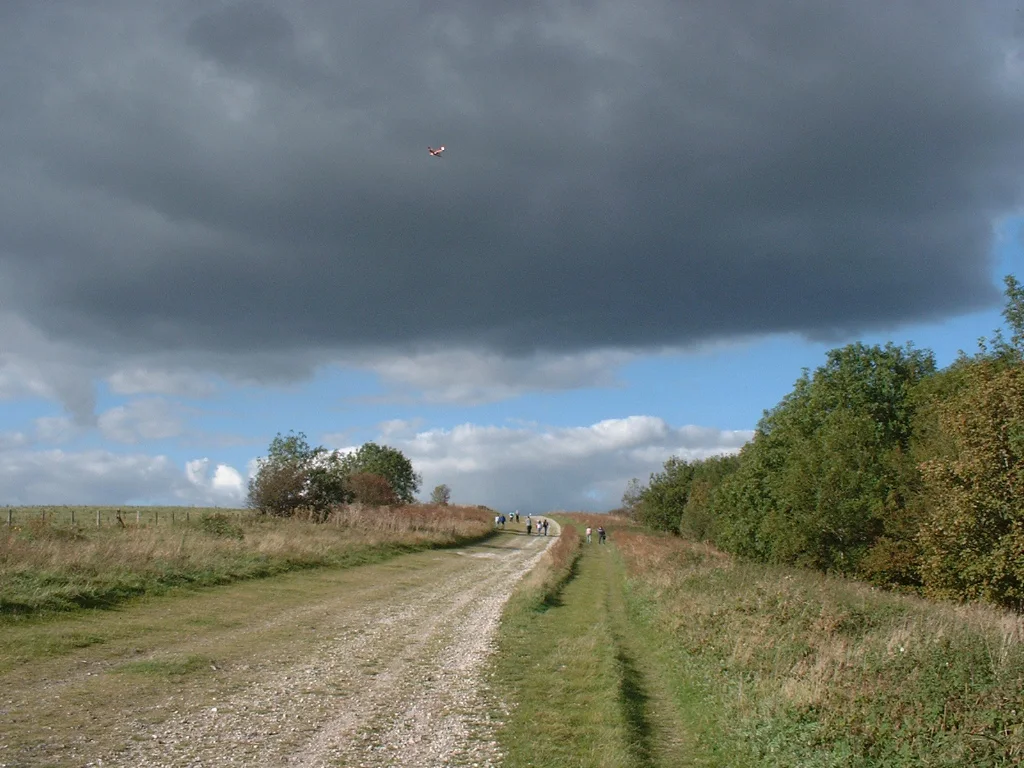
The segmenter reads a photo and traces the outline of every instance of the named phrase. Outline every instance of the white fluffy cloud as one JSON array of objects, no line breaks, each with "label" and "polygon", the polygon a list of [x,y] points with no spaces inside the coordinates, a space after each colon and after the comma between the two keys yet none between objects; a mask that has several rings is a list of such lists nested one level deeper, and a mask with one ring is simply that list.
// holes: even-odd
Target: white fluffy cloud
[{"label": "white fluffy cloud", "polygon": [[246,494],[246,484],[240,472],[231,466],[224,464],[213,465],[207,457],[187,462],[185,473],[188,480],[193,488],[203,492],[216,503],[225,504],[240,504]]},{"label": "white fluffy cloud", "polygon": [[737,451],[753,436],[753,431],[739,430],[728,431],[696,426],[672,427],[659,417],[633,416],[602,421],[589,426],[550,428],[526,423],[512,427],[465,424],[449,430],[434,430],[403,434],[391,431],[388,443],[404,452],[423,476],[423,495],[442,482],[451,486],[455,503],[483,503],[498,508],[538,512],[553,509],[606,510],[617,506],[631,477],[647,478],[650,472],[659,470],[666,459],[674,454],[690,460]]}]

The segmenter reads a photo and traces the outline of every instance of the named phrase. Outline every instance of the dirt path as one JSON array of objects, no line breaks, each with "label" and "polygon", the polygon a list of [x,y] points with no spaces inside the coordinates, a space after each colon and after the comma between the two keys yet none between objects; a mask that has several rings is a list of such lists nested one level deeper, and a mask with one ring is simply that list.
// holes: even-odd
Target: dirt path
[{"label": "dirt path", "polygon": [[[491,736],[502,706],[482,674],[505,599],[553,538],[507,534],[464,550],[420,553],[379,565],[246,583],[182,598],[158,600],[117,613],[95,614],[63,625],[62,636],[81,637],[82,649],[9,666],[0,684],[0,768],[19,766],[409,766],[497,766],[502,759]],[[28,628],[25,642],[41,642],[37,629]]]}]

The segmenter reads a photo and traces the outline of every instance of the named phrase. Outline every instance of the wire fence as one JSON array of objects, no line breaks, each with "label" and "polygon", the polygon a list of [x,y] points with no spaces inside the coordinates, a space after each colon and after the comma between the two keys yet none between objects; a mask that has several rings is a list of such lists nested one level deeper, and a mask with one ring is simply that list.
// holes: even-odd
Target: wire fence
[{"label": "wire fence", "polygon": [[249,510],[217,507],[97,506],[8,506],[1,508],[4,524],[11,527],[39,521],[55,525],[81,526],[90,525],[98,527],[135,525],[140,526],[173,525],[177,523],[186,523],[211,514],[240,515],[247,514]]}]

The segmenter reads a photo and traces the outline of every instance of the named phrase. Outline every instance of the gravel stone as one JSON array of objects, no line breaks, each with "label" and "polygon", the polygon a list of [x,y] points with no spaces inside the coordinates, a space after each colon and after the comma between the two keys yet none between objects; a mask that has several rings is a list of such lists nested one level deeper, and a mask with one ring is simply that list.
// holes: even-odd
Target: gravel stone
[{"label": "gravel stone", "polygon": [[300,766],[310,768],[337,766],[424,768],[459,767],[498,768],[503,758],[494,735],[509,710],[487,683],[484,674],[503,607],[520,578],[534,566],[554,537],[516,536],[518,546],[438,552],[437,558],[461,558],[465,564],[441,583],[428,580],[403,589],[400,600],[375,601],[370,594],[357,608],[333,617],[318,629],[326,634],[312,658],[252,659],[246,667],[245,683],[226,698],[206,702],[203,709],[182,710],[170,695],[160,723],[133,722],[132,739],[123,751],[78,765],[144,768],[209,768],[213,766]]}]

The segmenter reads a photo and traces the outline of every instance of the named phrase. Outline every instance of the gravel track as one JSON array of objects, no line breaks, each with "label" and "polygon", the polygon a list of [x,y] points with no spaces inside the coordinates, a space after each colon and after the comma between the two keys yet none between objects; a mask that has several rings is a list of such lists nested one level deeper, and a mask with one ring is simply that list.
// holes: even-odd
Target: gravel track
[{"label": "gravel track", "polygon": [[[65,753],[66,763],[47,750],[47,765],[160,767],[253,766],[343,766],[380,767],[499,766],[502,757],[493,736],[504,710],[500,697],[490,690],[483,673],[504,604],[520,578],[533,567],[553,538],[505,534],[481,545],[421,555],[414,579],[402,578],[399,559],[380,569],[382,582],[359,583],[335,597],[297,605],[282,614],[258,617],[234,631],[243,636],[315,625],[315,642],[254,645],[248,656],[233,657],[227,669],[217,671],[217,688],[204,692],[169,688],[145,710],[118,721],[119,747],[102,755],[80,745]],[[208,654],[210,639],[198,637],[194,643],[174,649],[179,654]],[[7,763],[0,752],[0,767],[37,764],[33,761]],[[54,680],[54,692],[70,683]]]}]

